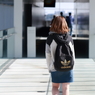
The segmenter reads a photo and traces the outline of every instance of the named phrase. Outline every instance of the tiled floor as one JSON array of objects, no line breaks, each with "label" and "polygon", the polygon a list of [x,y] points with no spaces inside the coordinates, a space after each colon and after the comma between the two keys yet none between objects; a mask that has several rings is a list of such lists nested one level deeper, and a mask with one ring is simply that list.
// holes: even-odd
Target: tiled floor
[{"label": "tiled floor", "polygon": [[7,63],[9,59],[0,59],[0,68],[6,61]]},{"label": "tiled floor", "polygon": [[45,95],[47,90],[48,81],[49,79],[49,75],[48,71],[46,67],[46,64],[45,59],[18,59],[14,61],[6,70],[0,77],[0,95]]},{"label": "tiled floor", "polygon": [[[74,69],[74,81],[75,82],[71,83],[70,88],[70,95],[93,95],[94,92],[95,94],[95,61],[94,63],[93,59],[76,59],[76,63]],[[51,92],[51,85],[49,89],[49,94],[47,95],[52,95]],[[60,91],[63,91],[61,89],[63,88],[61,88]],[[62,95],[61,93],[60,95]]]},{"label": "tiled floor", "polygon": [[[50,76],[48,72],[46,62],[44,58],[42,59],[38,59],[34,58],[36,59],[16,59],[12,64],[8,65],[5,71],[3,72],[2,73],[0,77],[0,95],[46,95],[47,90],[48,89],[48,93],[47,95],[51,95],[51,83],[50,81],[49,90],[48,87],[49,77]],[[76,59],[76,63],[74,69],[74,81],[70,86],[70,95],[95,95],[92,93],[95,93],[95,61],[94,63],[93,59]],[[0,58],[0,65],[2,62],[4,63]]]}]

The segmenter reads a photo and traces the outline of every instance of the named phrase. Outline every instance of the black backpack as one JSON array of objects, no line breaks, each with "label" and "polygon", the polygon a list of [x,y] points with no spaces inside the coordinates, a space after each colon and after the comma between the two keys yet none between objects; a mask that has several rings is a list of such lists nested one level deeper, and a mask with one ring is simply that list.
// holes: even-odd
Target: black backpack
[{"label": "black backpack", "polygon": [[58,40],[57,42],[55,38],[53,39],[55,40],[57,44],[56,50],[55,53],[55,57],[54,66],[57,71],[68,71],[72,69],[73,69],[74,64],[73,55],[73,54],[69,45],[69,42],[66,42],[64,39],[63,43],[59,43]]}]

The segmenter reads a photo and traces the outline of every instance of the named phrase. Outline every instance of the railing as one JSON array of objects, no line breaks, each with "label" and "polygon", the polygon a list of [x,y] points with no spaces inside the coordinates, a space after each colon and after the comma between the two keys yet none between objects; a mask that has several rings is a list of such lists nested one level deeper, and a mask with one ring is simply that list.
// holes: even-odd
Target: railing
[{"label": "railing", "polygon": [[7,29],[0,31],[0,58],[4,58],[5,57],[9,58],[13,58],[14,54],[14,34],[16,34],[14,28],[9,28],[11,29]]},{"label": "railing", "polygon": [[14,28],[9,28],[11,29],[8,29],[0,31],[0,41],[6,39],[7,39],[13,35],[15,34]]}]

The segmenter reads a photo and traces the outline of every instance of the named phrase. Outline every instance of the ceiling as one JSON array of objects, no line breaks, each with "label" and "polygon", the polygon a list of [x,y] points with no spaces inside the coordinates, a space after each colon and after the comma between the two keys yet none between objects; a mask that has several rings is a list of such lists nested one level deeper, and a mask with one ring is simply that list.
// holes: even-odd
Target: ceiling
[{"label": "ceiling", "polygon": [[[89,0],[54,0],[57,2],[89,2]],[[23,1],[32,2],[44,2],[44,0],[25,0]]]}]

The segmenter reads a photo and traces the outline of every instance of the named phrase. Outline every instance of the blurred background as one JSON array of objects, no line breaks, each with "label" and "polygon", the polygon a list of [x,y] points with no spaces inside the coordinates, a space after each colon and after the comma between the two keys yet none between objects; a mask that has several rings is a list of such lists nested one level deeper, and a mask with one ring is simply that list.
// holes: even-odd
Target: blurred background
[{"label": "blurred background", "polygon": [[[0,0],[0,33],[1,37],[0,46],[1,53],[0,57],[3,58],[11,57],[15,58],[16,57],[27,58],[29,57],[28,54],[29,45],[31,45],[35,39],[35,44],[34,48],[36,49],[35,52],[35,57],[45,57],[45,43],[48,35],[51,22],[54,16],[63,16],[67,19],[69,15],[70,12],[71,14],[72,33],[72,37],[74,41],[75,49],[75,53],[77,58],[88,58],[89,56],[89,0],[22,0],[18,1],[14,0]],[[35,38],[33,37],[31,36],[29,41],[28,33],[27,28],[29,27],[35,27]],[[18,25],[20,24],[21,30],[19,29],[20,30],[16,31],[16,25]],[[21,13],[21,19],[19,18],[20,14],[18,13]],[[21,11],[18,9],[17,8],[17,7],[22,9]],[[30,51],[33,50],[31,47]],[[21,6],[20,8],[20,4],[21,4]],[[17,6],[18,4],[19,6],[19,7]],[[8,52],[12,51],[11,52],[11,53]],[[22,3],[18,3],[20,2]]]}]

